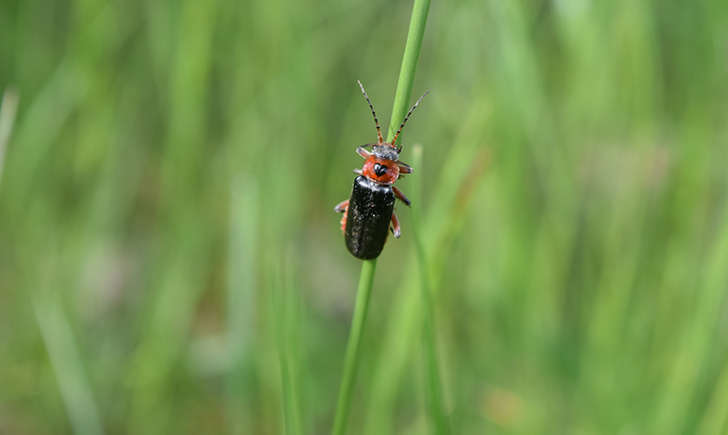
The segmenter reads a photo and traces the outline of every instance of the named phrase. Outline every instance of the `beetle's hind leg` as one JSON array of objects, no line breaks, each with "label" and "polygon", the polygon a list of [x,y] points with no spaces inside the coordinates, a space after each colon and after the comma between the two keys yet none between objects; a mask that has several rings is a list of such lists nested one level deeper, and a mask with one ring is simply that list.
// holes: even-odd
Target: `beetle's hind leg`
[{"label": "beetle's hind leg", "polygon": [[390,229],[392,232],[395,238],[399,238],[401,234],[401,231],[399,221],[397,217],[396,213],[393,212],[391,218],[391,225]]},{"label": "beetle's hind leg", "polygon": [[392,189],[396,197],[406,204],[408,206],[412,205],[410,201],[396,186],[392,186]]},{"label": "beetle's hind leg", "polygon": [[334,207],[334,211],[338,213],[344,212],[348,207],[349,201],[350,200],[345,200],[339,203]]},{"label": "beetle's hind leg", "polygon": [[340,221],[340,224],[342,232],[345,232],[348,215],[349,200],[345,200],[336,205],[334,209],[335,212],[343,213],[343,215]]}]

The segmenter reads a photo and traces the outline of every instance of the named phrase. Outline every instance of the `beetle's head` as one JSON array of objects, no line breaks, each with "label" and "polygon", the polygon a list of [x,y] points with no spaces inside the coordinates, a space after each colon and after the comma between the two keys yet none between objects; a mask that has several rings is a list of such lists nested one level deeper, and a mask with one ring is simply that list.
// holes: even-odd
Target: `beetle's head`
[{"label": "beetle's head", "polygon": [[376,145],[372,147],[372,152],[367,158],[362,169],[362,174],[368,178],[381,184],[392,184],[398,179],[400,172],[400,168],[398,162],[398,155],[397,150],[385,144],[386,145]]},{"label": "beetle's head", "polygon": [[378,183],[391,185],[397,180],[401,172],[407,174],[412,172],[412,168],[404,163],[399,161],[399,153],[402,147],[396,148],[397,140],[408,119],[427,93],[427,92],[418,99],[405,116],[397,131],[389,142],[385,142],[381,132],[381,128],[373,106],[361,82],[357,81],[366,100],[370,107],[375,123],[378,141],[372,148],[371,152],[364,150],[364,147],[359,147],[357,151],[366,160],[361,171],[355,171]]},{"label": "beetle's head", "polygon": [[398,150],[388,143],[386,143],[379,145],[373,145],[371,149],[372,154],[378,158],[383,159],[390,160],[396,163],[399,159],[399,154]]}]

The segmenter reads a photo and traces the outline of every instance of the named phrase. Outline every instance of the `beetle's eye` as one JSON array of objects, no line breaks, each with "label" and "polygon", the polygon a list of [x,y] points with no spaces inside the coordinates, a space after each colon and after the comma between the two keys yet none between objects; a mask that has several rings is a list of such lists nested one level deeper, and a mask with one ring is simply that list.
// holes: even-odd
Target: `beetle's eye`
[{"label": "beetle's eye", "polygon": [[387,169],[387,167],[378,163],[375,163],[374,168],[373,168],[375,173],[377,176],[381,176],[386,173]]}]

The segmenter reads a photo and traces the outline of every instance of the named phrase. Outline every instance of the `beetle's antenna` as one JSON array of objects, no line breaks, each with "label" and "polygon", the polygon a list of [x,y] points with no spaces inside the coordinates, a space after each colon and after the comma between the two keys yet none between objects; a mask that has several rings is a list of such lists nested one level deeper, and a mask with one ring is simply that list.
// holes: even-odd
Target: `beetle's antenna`
[{"label": "beetle's antenna", "polygon": [[410,109],[409,111],[402,122],[399,128],[391,142],[391,145],[393,148],[399,135],[406,123],[409,118],[414,111],[420,103],[423,98],[429,93],[429,89],[420,97]]},{"label": "beetle's antenna", "polygon": [[377,132],[378,140],[378,144],[382,144],[384,142],[379,122],[376,114],[372,104],[369,97],[366,92],[361,82],[358,79],[357,81],[366,100],[369,105],[375,121]]}]

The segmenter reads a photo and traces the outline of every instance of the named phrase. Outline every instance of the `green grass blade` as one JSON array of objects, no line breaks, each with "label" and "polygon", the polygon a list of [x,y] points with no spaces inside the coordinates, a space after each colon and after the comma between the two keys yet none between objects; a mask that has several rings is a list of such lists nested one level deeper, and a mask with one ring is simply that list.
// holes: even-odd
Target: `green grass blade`
[{"label": "green grass blade", "polygon": [[256,287],[260,284],[255,274],[260,261],[256,256],[255,248],[258,244],[258,235],[255,229],[259,227],[259,188],[257,183],[243,176],[238,176],[232,180],[228,256],[229,260],[227,280],[227,325],[231,364],[227,379],[226,417],[230,433],[252,433],[250,423],[252,410],[249,405],[252,401],[247,380],[251,375],[256,343],[255,330],[255,310],[258,305]]},{"label": "green grass blade", "polygon": [[302,433],[298,382],[296,364],[298,360],[297,356],[298,344],[297,320],[298,306],[297,290],[293,276],[293,262],[289,257],[285,266],[275,274],[284,278],[276,280],[273,295],[272,307],[277,314],[274,327],[276,334],[282,395],[282,408],[284,420],[285,433],[289,435],[298,435]]},{"label": "green grass blade", "polygon": [[[347,419],[351,402],[351,394],[359,358],[358,353],[369,303],[372,284],[376,267],[376,259],[364,261],[362,265],[353,322],[348,343],[343,376],[338,401],[333,431],[336,435],[345,433]],[[387,140],[391,141],[399,123],[405,116],[409,101],[429,8],[430,0],[415,0],[406,43],[392,110],[392,116],[388,131]]]},{"label": "green grass blade", "polygon": [[4,92],[2,99],[0,102],[0,178],[1,180],[4,163],[4,159],[7,145],[9,141],[15,118],[18,102],[18,97],[17,92],[13,89],[9,89]]},{"label": "green grass blade", "polygon": [[409,105],[416,67],[421,47],[428,13],[430,4],[430,0],[415,0],[413,8],[407,40],[405,48],[395,95],[391,117],[388,130],[387,141],[391,141],[398,127],[406,114]]},{"label": "green grass blade", "polygon": [[368,309],[376,265],[376,259],[363,261],[358,289],[354,315],[350,332],[347,348],[341,386],[337,406],[337,411],[334,423],[333,434],[338,435],[345,433],[347,419],[350,407],[352,389],[358,365],[360,344]]},{"label": "green grass blade", "polygon": [[[422,179],[412,185],[415,189],[413,196],[417,205],[412,206],[412,230],[414,235],[416,254],[420,275],[420,286],[423,312],[422,317],[422,334],[426,368],[426,386],[428,411],[433,424],[433,433],[440,434],[446,434],[450,432],[448,419],[443,401],[442,386],[439,365],[437,357],[435,318],[432,294],[431,282],[429,274],[429,266],[423,240],[423,234],[421,230],[420,205],[425,203],[421,194]],[[422,168],[422,148],[419,144],[414,149],[414,167]]]},{"label": "green grass blade", "polygon": [[99,410],[93,395],[92,388],[88,379],[78,347],[66,315],[63,311],[57,298],[51,295],[52,290],[47,290],[34,296],[33,301],[33,306],[36,319],[39,326],[43,342],[48,352],[50,362],[57,379],[61,395],[68,414],[71,425],[75,433],[81,435],[99,435],[104,433],[102,421]]}]

